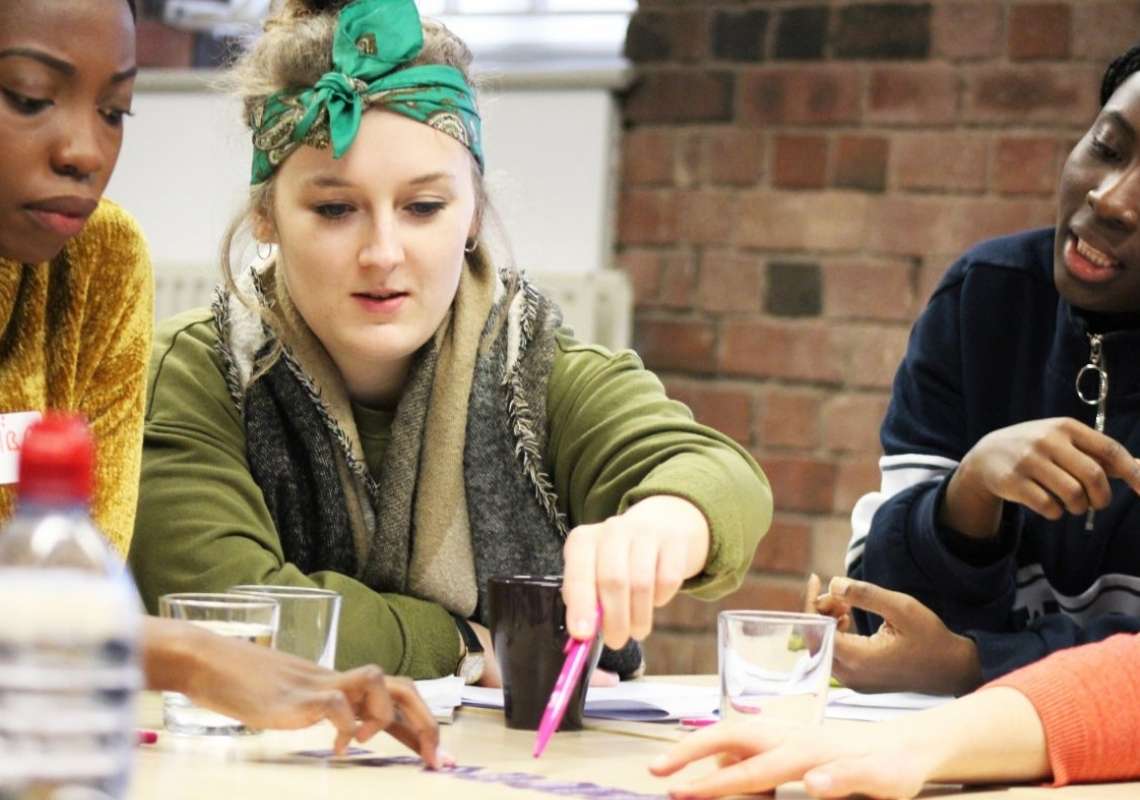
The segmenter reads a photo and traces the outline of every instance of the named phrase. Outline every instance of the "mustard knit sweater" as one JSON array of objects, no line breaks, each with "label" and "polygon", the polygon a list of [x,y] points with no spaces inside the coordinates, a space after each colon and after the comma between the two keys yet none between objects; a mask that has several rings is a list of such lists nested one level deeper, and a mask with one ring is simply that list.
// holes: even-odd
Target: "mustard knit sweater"
[{"label": "mustard knit sweater", "polygon": [[[145,243],[137,223],[117,205],[104,200],[81,232],[54,261],[30,266],[0,259],[0,413],[59,410],[82,413],[91,425],[97,442],[95,495],[92,510],[97,523],[120,554],[126,554],[132,532],[138,492],[146,377],[153,322],[153,281]],[[15,498],[14,486],[0,486],[0,521],[10,516]]]}]

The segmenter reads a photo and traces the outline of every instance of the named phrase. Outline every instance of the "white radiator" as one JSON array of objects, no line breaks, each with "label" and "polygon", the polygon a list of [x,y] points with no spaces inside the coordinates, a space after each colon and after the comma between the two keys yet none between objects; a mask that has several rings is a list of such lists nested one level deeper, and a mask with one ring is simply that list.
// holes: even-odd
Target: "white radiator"
[{"label": "white radiator", "polygon": [[211,305],[214,288],[220,281],[219,273],[215,270],[176,268],[163,268],[155,267],[155,315],[157,320],[161,321],[183,311],[197,307]]},{"label": "white radiator", "polygon": [[[581,341],[600,344],[613,350],[630,347],[632,323],[632,291],[626,274],[613,269],[576,274],[531,272],[527,276],[561,307],[566,323]],[[218,273],[213,270],[178,268],[155,268],[155,303],[156,319],[162,320],[187,309],[211,304],[214,287],[218,282]]]},{"label": "white radiator", "polygon": [[580,341],[600,344],[614,351],[631,347],[633,294],[628,277],[624,272],[608,269],[577,274],[528,272],[528,276],[545,294],[556,302],[562,310],[565,324],[572,328]]}]

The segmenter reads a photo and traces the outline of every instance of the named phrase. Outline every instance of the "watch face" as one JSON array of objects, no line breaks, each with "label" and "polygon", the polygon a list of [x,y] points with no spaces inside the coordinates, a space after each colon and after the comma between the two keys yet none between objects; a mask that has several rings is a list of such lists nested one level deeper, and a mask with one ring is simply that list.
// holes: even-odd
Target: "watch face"
[{"label": "watch face", "polygon": [[479,653],[469,652],[464,658],[459,667],[459,676],[464,680],[465,684],[470,685],[477,683],[481,678],[484,671],[484,653]]}]

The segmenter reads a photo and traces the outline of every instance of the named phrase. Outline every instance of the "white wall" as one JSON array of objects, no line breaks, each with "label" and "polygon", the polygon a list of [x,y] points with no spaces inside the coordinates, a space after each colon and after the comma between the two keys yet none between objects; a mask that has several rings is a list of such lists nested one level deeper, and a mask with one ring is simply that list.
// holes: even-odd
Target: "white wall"
[{"label": "white wall", "polygon": [[140,221],[146,235],[156,269],[215,266],[220,239],[231,218],[240,210],[248,181],[250,145],[240,126],[237,105],[228,99],[205,92],[138,92],[132,105],[136,115],[127,120],[124,144],[117,168],[105,194],[122,205]]},{"label": "white wall", "polygon": [[[495,89],[482,95],[489,187],[519,265],[530,271],[585,272],[609,267],[611,250],[616,112],[611,90],[622,81],[621,74],[500,79]],[[144,74],[140,80],[120,162],[106,194],[132,212],[143,225],[157,270],[214,267],[222,231],[241,206],[248,185],[249,141],[236,103],[203,87],[199,76]]]}]

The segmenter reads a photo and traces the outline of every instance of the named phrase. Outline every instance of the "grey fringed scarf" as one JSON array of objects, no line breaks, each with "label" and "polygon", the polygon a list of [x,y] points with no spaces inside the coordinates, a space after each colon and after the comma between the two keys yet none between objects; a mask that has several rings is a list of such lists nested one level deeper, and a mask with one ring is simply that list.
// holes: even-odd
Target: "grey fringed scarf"
[{"label": "grey fringed scarf", "polygon": [[[398,405],[378,482],[369,474],[344,384],[327,353],[293,307],[270,262],[254,268],[239,281],[242,294],[272,306],[282,321],[283,354],[263,375],[252,381],[256,364],[276,343],[275,334],[235,296],[220,290],[214,308],[228,385],[244,421],[250,472],[264,494],[287,559],[306,574],[328,569],[353,576],[375,590],[419,596],[487,625],[486,580],[498,574],[560,574],[566,526],[542,463],[546,445],[546,392],[555,352],[554,332],[562,321],[558,309],[514,271],[495,276],[472,269],[465,270],[455,304],[437,335],[417,353]],[[641,650],[633,641],[619,652],[604,651],[600,666],[627,676],[641,668]]]}]

